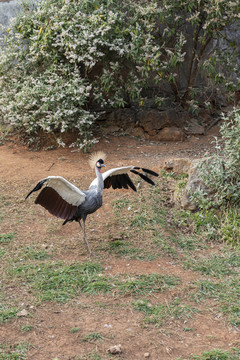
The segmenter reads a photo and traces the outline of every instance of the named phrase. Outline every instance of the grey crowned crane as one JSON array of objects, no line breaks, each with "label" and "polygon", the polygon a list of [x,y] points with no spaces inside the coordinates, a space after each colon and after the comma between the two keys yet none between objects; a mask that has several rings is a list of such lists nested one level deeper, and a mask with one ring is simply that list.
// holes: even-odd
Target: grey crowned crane
[{"label": "grey crowned crane", "polygon": [[83,231],[83,240],[91,256],[92,252],[86,237],[85,226],[87,215],[92,213],[99,209],[102,205],[102,193],[104,188],[123,189],[121,188],[128,189],[129,187],[136,192],[136,188],[128,174],[130,172],[139,176],[151,185],[155,185],[154,183],[146,174],[157,176],[159,175],[154,171],[136,166],[129,166],[114,168],[102,173],[101,170],[104,166],[105,153],[99,152],[91,156],[89,163],[92,167],[94,166],[96,174],[96,178],[91,183],[87,191],[82,191],[61,176],[49,176],[39,181],[35,187],[29,193],[26,197],[26,199],[34,192],[42,189],[35,200],[35,204],[40,204],[53,215],[64,220],[63,224],[64,226],[67,222],[78,221]]}]

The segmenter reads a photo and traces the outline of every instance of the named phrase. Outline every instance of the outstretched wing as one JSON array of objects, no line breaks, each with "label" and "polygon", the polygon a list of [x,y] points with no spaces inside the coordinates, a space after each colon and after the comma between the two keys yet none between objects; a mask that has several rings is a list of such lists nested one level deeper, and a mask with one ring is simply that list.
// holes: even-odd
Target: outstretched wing
[{"label": "outstretched wing", "polygon": [[[76,212],[78,206],[84,202],[86,195],[75,186],[62,177],[58,176],[50,176],[39,181],[35,187],[30,192],[26,197],[26,200],[32,193],[42,189],[38,196],[34,202],[41,205],[53,215],[60,218],[65,219],[71,219]],[[42,190],[44,184],[46,185]]]},{"label": "outstretched wing", "polygon": [[[129,175],[129,171],[139,176],[144,180],[150,184],[155,186],[155,183],[145,174],[154,175],[152,176],[157,176],[159,175],[155,172],[151,170],[134,166],[128,166],[126,167],[122,167],[111,169],[103,173],[104,187],[104,188],[108,188],[112,187],[114,189],[119,189],[123,188],[128,189],[129,187],[133,189],[132,190],[136,191],[136,188],[131,179]],[[96,186],[97,186],[97,178],[93,180],[94,181],[90,184],[90,188]]]}]

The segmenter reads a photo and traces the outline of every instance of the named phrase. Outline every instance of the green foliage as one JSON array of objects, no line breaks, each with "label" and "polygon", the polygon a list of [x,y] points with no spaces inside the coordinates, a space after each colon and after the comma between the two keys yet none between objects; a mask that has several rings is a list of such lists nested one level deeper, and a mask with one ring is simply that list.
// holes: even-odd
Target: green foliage
[{"label": "green foliage", "polygon": [[235,109],[226,116],[223,116],[224,122],[221,126],[220,131],[222,138],[221,140],[216,139],[216,154],[212,155],[209,159],[201,164],[201,175],[206,186],[212,189],[214,193],[212,200],[209,202],[209,207],[213,205],[219,206],[228,203],[235,203],[239,201],[240,197],[240,152],[240,109]]},{"label": "green foliage", "polygon": [[[219,51],[218,43],[209,56],[208,46],[213,40],[224,36],[224,29],[237,19],[239,12],[238,2],[180,0],[174,1],[168,0],[147,2],[143,0],[139,1],[121,0],[114,1],[60,0],[44,0],[36,4],[25,0],[22,4],[22,11],[5,33],[4,46],[0,55],[0,115],[3,121],[29,135],[29,142],[39,130],[49,133],[57,133],[57,142],[59,146],[65,146],[61,134],[69,130],[78,134],[78,140],[73,144],[84,150],[96,141],[92,138],[93,125],[100,111],[107,108],[120,107],[135,101],[142,105],[144,98],[143,89],[153,85],[160,87],[167,82],[172,90],[176,100],[188,108],[195,114],[198,110],[198,93],[194,87],[198,73],[208,74],[216,84],[232,89],[238,87],[238,68],[233,61],[234,51]],[[156,93],[156,104],[162,103],[163,99]],[[225,42],[225,48],[233,44]]]},{"label": "green foliage", "polygon": [[[211,190],[210,196],[201,186],[192,196],[192,200],[197,203],[201,211],[194,215],[200,227],[204,224],[208,228],[210,237],[212,238],[220,236],[226,241],[236,246],[239,242],[240,236],[239,227],[240,221],[238,204],[240,199],[240,109],[235,109],[224,117],[224,122],[220,128],[221,140],[216,139],[216,153],[211,156],[202,162],[199,167],[201,176],[204,186]],[[222,211],[217,213],[215,209],[221,207]]]},{"label": "green foliage", "polygon": [[224,240],[228,243],[234,246],[238,244],[239,244],[240,236],[240,222],[239,207],[230,207],[225,210],[225,211],[222,217],[221,234]]},{"label": "green foliage", "polygon": [[[231,44],[225,40],[225,34],[224,29],[237,19],[239,11],[239,1],[229,2],[211,0],[207,1],[203,0],[196,1],[192,0],[178,0],[176,1],[166,0],[161,1],[161,11],[159,17],[161,28],[154,33],[160,44],[162,52],[162,57],[158,64],[153,64],[158,66],[155,79],[156,83],[161,83],[163,79],[169,83],[177,101],[188,107],[194,113],[198,113],[198,103],[199,95],[204,99],[203,92],[199,93],[195,87],[196,76],[202,73],[203,75],[208,74],[214,84],[224,86],[228,89],[232,89],[240,84],[233,78],[239,73],[237,63],[234,59],[236,55],[236,44]],[[214,47],[211,40],[223,38],[226,52],[219,48],[219,44],[217,41]],[[209,49],[210,43],[212,47],[210,56]]]},{"label": "green foliage", "polygon": [[[79,138],[78,147],[84,148],[94,142],[90,139],[92,131],[92,126],[97,117],[97,113],[89,109],[97,104],[99,108],[124,106],[126,95],[131,98],[137,98],[144,83],[143,75],[150,71],[147,67],[147,58],[154,57],[156,51],[150,32],[155,16],[156,4],[138,6],[127,0],[114,2],[104,1],[100,3],[79,0],[73,1],[43,0],[33,7],[27,2],[23,3],[23,11],[16,19],[5,38],[5,47],[0,56],[0,71],[1,79],[0,88],[1,98],[0,103],[2,118],[7,122],[29,134],[35,134],[38,130],[63,133],[68,130],[78,132]],[[64,145],[59,134],[58,145]],[[134,66],[139,65],[141,69]]]},{"label": "green foliage", "polygon": [[44,260],[50,257],[50,256],[46,250],[39,249],[33,246],[27,246],[22,249],[22,252],[20,252],[19,256],[21,259],[21,261],[25,261],[28,259]]}]

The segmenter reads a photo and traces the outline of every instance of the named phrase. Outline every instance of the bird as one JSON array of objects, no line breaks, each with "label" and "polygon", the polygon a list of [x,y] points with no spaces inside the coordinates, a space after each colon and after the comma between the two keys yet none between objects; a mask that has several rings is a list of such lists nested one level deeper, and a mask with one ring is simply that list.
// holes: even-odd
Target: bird
[{"label": "bird", "polygon": [[133,173],[151,185],[156,185],[147,175],[151,175],[156,177],[159,176],[156,172],[148,169],[133,165],[113,168],[102,173],[102,169],[105,165],[106,154],[103,152],[96,152],[91,155],[89,159],[89,163],[92,168],[95,168],[96,177],[91,183],[87,191],[80,190],[80,189],[61,176],[49,176],[40,180],[37,184],[28,194],[25,198],[25,200],[33,193],[41,190],[35,200],[35,204],[38,204],[45,208],[50,213],[55,216],[64,220],[63,225],[69,222],[78,221],[83,232],[83,241],[91,257],[93,254],[87,239],[85,224],[87,216],[98,210],[102,205],[102,197],[103,189],[107,188],[120,189],[131,189],[136,192],[137,190],[128,173]]}]

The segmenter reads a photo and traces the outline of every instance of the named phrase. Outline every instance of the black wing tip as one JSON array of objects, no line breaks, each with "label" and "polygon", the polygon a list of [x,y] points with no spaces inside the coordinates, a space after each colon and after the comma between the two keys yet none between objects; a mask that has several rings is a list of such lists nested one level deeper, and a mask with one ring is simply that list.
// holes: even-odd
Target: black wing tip
[{"label": "black wing tip", "polygon": [[48,179],[44,179],[44,180],[39,181],[35,187],[31,190],[25,198],[26,201],[27,199],[32,193],[37,191],[41,189],[43,185],[47,180]]},{"label": "black wing tip", "polygon": [[152,170],[144,168],[142,168],[142,171],[151,175],[158,177],[159,175],[159,174]]},{"label": "black wing tip", "polygon": [[[145,181],[152,185],[153,186],[155,186],[155,184],[150,178],[143,174],[135,170],[134,169],[136,168],[130,170],[130,171],[135,174],[139,176]],[[153,175],[152,172],[153,171],[149,170],[151,173],[149,174]],[[154,176],[159,176],[157,175],[159,174],[155,173],[156,175]]]},{"label": "black wing tip", "polygon": [[33,189],[32,192],[31,190],[25,198],[25,202],[29,196],[33,193]]}]

